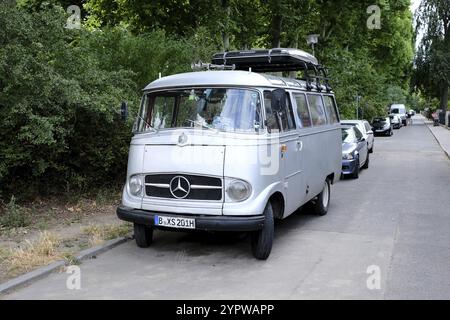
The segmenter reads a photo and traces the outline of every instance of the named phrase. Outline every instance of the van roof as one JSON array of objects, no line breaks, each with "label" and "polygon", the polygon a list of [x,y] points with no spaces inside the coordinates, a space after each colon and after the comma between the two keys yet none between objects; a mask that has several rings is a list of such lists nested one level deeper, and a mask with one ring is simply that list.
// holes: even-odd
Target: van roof
[{"label": "van roof", "polygon": [[[152,82],[145,87],[143,91],[177,87],[208,86],[227,86],[250,87],[278,87],[302,89],[306,91],[307,87],[306,81],[296,79],[280,77],[267,74],[263,74],[246,71],[239,71],[235,70],[231,71],[224,70],[220,71],[209,71],[190,72],[177,74],[163,77]],[[312,91],[317,91],[317,86],[315,82],[311,82]],[[321,89],[326,92],[326,87],[322,85]]]}]

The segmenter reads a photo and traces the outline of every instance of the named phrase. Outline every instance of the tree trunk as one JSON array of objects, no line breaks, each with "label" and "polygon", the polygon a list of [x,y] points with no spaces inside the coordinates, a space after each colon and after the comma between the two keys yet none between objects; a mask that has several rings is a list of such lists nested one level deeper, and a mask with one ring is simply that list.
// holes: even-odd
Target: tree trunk
[{"label": "tree trunk", "polygon": [[278,14],[277,14],[273,16],[272,23],[271,31],[272,41],[272,48],[276,48],[280,47],[280,40],[282,24],[282,16]]},{"label": "tree trunk", "polygon": [[223,49],[224,51],[228,51],[229,49],[229,35],[225,30],[222,34],[223,42]]},{"label": "tree trunk", "polygon": [[224,11],[225,11],[225,15],[224,28],[222,32],[223,47],[224,51],[228,51],[230,46],[229,26],[230,15],[231,11],[230,5],[228,0],[222,0],[221,4]]},{"label": "tree trunk", "polygon": [[440,110],[441,108],[444,112],[445,111],[448,109],[449,91],[449,86],[447,82],[445,81],[442,86],[440,101]]}]

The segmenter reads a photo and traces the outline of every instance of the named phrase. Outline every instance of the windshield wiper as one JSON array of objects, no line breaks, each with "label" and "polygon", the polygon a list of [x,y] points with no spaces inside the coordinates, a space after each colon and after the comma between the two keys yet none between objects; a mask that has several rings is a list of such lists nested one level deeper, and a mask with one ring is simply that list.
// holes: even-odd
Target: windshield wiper
[{"label": "windshield wiper", "polygon": [[202,126],[200,127],[205,128],[213,131],[217,133],[218,131],[218,130],[207,125],[199,121],[192,120],[190,119],[185,119],[188,121],[194,124],[195,125]]},{"label": "windshield wiper", "polygon": [[148,129],[148,128],[152,130],[150,131],[157,132],[158,132],[158,130],[150,125],[144,118],[139,115],[138,114],[138,118],[142,120],[147,126],[146,130],[143,131],[147,131]]}]

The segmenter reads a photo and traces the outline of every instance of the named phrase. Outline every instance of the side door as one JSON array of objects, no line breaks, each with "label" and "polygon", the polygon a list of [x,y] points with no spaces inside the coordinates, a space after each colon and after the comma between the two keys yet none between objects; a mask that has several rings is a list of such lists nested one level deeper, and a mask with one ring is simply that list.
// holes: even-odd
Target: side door
[{"label": "side door", "polygon": [[373,148],[374,140],[374,134],[372,129],[370,125],[367,121],[364,121],[364,124],[365,128],[368,138],[369,149],[371,149]]},{"label": "side door", "polygon": [[309,149],[311,149],[311,146],[307,146],[312,144],[313,136],[309,134],[305,135],[312,127],[312,121],[310,111],[308,105],[307,98],[305,93],[297,92],[292,93],[293,100],[295,107],[294,115],[296,116],[296,120],[298,128],[298,138],[297,142],[298,156],[298,167],[301,172],[299,176],[300,180],[299,185],[299,195],[300,205],[303,205],[306,201],[308,194],[309,190],[307,183],[306,172],[308,164],[307,163],[307,159],[305,156],[305,152]]},{"label": "side door", "polygon": [[357,126],[354,126],[355,135],[358,142],[358,147],[360,166],[361,166],[365,163],[368,155],[368,149],[367,142],[363,135]]},{"label": "side door", "polygon": [[[302,196],[305,192],[301,190],[302,172],[300,168],[300,156],[301,146],[299,143],[299,138],[294,115],[292,102],[288,91],[285,96],[286,102],[280,110],[274,110],[271,105],[271,91],[265,91],[264,96],[267,122],[267,126],[272,128],[280,127],[280,164],[279,169],[284,188],[285,206],[285,217],[293,212],[301,205]],[[271,114],[276,117],[271,119]],[[277,123],[276,127],[273,123]]]}]

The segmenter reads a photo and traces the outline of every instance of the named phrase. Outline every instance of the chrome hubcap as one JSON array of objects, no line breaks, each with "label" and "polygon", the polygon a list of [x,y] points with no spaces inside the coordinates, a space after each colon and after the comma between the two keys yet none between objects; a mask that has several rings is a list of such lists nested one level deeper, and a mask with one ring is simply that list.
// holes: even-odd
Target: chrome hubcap
[{"label": "chrome hubcap", "polygon": [[325,182],[324,190],[323,191],[323,195],[322,200],[324,209],[325,208],[327,208],[329,200],[329,189],[328,184],[329,183]]}]

